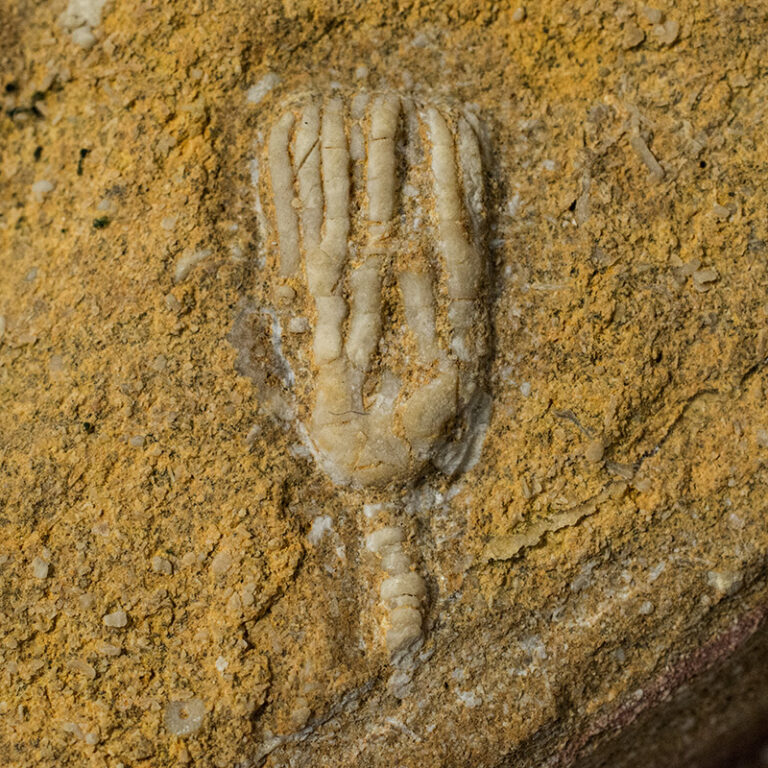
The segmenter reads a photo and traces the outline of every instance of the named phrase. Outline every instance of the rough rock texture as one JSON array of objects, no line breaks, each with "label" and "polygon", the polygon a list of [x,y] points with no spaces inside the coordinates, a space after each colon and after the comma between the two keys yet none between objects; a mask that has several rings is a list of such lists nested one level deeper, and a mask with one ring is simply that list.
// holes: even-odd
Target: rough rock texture
[{"label": "rough rock texture", "polygon": [[[601,0],[515,4],[461,0],[353,3],[116,0],[88,14],[60,2],[0,1],[0,759],[9,766],[443,766],[698,765],[757,727],[768,708],[766,534],[768,294],[767,3],[680,2],[660,9]],[[428,585],[424,646],[406,698],[388,693],[389,666],[377,616],[378,565],[363,544],[366,495],[336,488],[306,454],[292,418],[291,397],[271,364],[269,326],[234,322],[267,290],[271,254],[259,240],[253,158],[284,93],[331,86],[444,94],[481,113],[493,139],[491,256],[494,264],[492,414],[480,462],[457,482],[431,474],[408,496],[409,542]]]}]

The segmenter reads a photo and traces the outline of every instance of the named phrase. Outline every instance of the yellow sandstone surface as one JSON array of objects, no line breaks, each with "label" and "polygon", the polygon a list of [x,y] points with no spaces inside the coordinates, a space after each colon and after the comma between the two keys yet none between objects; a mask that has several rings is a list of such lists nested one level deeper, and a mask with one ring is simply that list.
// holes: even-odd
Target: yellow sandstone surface
[{"label": "yellow sandstone surface", "polygon": [[[59,21],[65,3],[0,0],[0,760],[7,766],[440,766],[567,765],[709,667],[760,630],[766,600],[768,413],[768,185],[766,3],[681,2],[650,7],[634,2],[372,2],[114,0],[74,31]],[[258,239],[252,159],[285,93],[334,84],[435,94],[471,104],[487,125],[492,144],[490,257],[493,261],[491,418],[480,462],[457,482],[431,475],[417,490],[411,543],[429,587],[425,642],[409,696],[400,701],[387,692],[388,662],[378,629],[375,561],[363,546],[362,495],[334,487],[303,450],[279,379],[267,365],[269,339],[239,364],[231,329],[245,302],[268,294],[268,258]],[[717,678],[679,705],[679,719],[693,724],[667,738],[678,765],[698,754],[731,723],[713,703],[720,695]],[[612,756],[612,765],[644,764],[627,746]],[[756,675],[760,647],[743,673]]]}]

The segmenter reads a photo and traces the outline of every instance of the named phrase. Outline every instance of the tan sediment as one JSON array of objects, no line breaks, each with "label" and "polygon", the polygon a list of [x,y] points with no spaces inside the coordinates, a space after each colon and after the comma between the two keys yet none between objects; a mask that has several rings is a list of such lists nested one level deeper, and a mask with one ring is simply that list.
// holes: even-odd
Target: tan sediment
[{"label": "tan sediment", "polygon": [[[540,765],[555,753],[572,757],[680,684],[699,650],[716,646],[765,600],[766,321],[766,245],[764,3],[665,6],[663,15],[597,3],[405,3],[259,3],[154,5],[118,1],[105,7],[93,46],[84,52],[55,21],[63,6],[5,2],[0,30],[0,587],[0,756],[8,766],[229,766],[246,759],[271,765]],[[491,139],[489,221],[493,265],[491,415],[481,459],[457,487],[436,475],[408,501],[429,597],[422,659],[403,701],[389,695],[386,648],[377,644],[377,592],[367,588],[375,556],[365,552],[359,506],[332,485],[305,452],[294,426],[311,393],[288,394],[285,368],[273,348],[268,254],[278,254],[275,232],[261,232],[251,166],[288,93],[330,90],[333,80],[358,91],[443,94],[481,114]],[[182,737],[167,730],[166,707],[193,701],[205,705],[199,729]],[[681,714],[712,740],[730,724],[724,714],[692,702]],[[710,742],[677,732],[677,746],[691,756]],[[285,277],[300,317],[308,298],[300,281]],[[225,341],[239,312],[249,347]],[[665,171],[651,180],[637,137]],[[298,332],[281,338],[287,357],[307,342]],[[266,88],[249,104],[248,90],[272,73]]]}]

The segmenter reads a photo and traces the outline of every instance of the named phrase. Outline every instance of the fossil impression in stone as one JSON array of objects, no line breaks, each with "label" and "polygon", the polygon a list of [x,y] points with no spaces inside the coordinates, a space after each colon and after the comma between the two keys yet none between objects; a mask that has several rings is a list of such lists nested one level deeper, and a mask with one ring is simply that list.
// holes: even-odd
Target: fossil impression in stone
[{"label": "fossil impression in stone", "polygon": [[[275,257],[273,291],[283,333],[283,350],[292,370],[303,435],[316,460],[337,485],[375,489],[392,488],[389,497],[417,481],[431,464],[451,475],[464,469],[487,408],[484,380],[489,344],[483,164],[477,117],[450,105],[425,103],[393,93],[344,95],[300,95],[284,103],[265,140],[266,168],[262,189],[272,224],[267,240]],[[420,639],[425,585],[404,548],[405,532],[391,516],[368,537],[368,548],[379,554],[389,577],[381,583],[381,597],[391,613],[386,645],[394,656]]]},{"label": "fossil impression in stone", "polygon": [[381,583],[380,598],[389,610],[389,620],[390,626],[386,634],[386,645],[391,654],[395,654],[419,641],[422,635],[422,602],[426,596],[426,586],[422,577],[412,569],[413,563],[403,547],[405,537],[402,529],[398,527],[384,527],[368,535],[366,539],[367,548],[381,556],[383,569],[390,575]]},{"label": "fossil impression in stone", "polygon": [[415,103],[392,93],[353,99],[348,112],[342,97],[312,98],[285,111],[272,128],[266,143],[282,295],[309,298],[313,339],[308,372],[312,402],[305,425],[311,446],[321,465],[336,483],[364,486],[411,481],[430,460],[447,465],[460,462],[450,438],[472,427],[466,421],[475,403],[487,346],[486,261],[482,242],[484,222],[481,152],[473,117]]}]

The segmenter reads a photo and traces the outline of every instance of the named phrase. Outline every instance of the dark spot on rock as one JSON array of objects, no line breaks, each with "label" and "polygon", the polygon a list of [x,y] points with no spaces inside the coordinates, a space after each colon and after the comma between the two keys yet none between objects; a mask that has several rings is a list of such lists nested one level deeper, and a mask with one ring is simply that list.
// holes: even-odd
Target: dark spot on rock
[{"label": "dark spot on rock", "polygon": [[79,152],[79,158],[77,168],[77,175],[80,176],[83,174],[83,161],[87,156],[91,150],[85,148],[81,148]]}]

